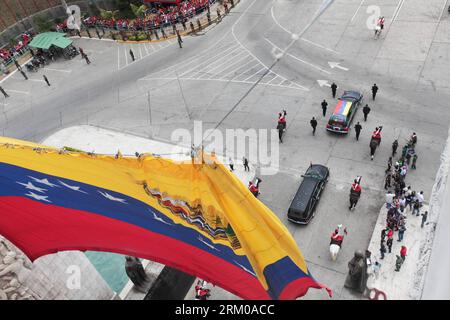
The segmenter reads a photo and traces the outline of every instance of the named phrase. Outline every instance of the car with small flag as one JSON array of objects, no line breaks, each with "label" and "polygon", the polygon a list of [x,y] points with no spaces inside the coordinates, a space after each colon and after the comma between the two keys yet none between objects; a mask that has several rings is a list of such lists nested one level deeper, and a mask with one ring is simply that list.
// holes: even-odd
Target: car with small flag
[{"label": "car with small flag", "polygon": [[308,224],[314,216],[315,209],[318,203],[323,190],[330,174],[329,169],[325,166],[318,164],[311,164],[304,175],[302,175],[303,179],[292,202],[288,211],[288,220],[297,224]]},{"label": "car with small flag", "polygon": [[363,97],[362,93],[355,91],[344,91],[343,95],[339,98],[334,111],[329,120],[326,126],[326,130],[328,131],[345,134],[349,132],[351,122],[355,116],[358,106],[362,103]]}]

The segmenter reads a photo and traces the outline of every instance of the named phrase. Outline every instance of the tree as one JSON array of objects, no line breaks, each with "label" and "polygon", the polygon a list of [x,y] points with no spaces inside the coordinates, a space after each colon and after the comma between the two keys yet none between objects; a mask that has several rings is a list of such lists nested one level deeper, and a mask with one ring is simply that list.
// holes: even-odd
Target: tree
[{"label": "tree", "polygon": [[145,5],[141,5],[139,6],[132,3],[130,5],[131,9],[136,17],[139,18],[139,17],[143,17],[147,8]]},{"label": "tree", "polygon": [[40,33],[52,31],[53,25],[50,20],[46,17],[40,16],[36,16],[33,20],[36,25],[38,30]]},{"label": "tree", "polygon": [[109,10],[100,9],[100,16],[105,19],[112,19],[116,20],[118,16],[119,12],[119,10],[107,11]]},{"label": "tree", "polygon": [[119,13],[121,18],[125,18],[130,19],[134,18],[135,16],[132,10],[131,9],[131,4],[133,4],[137,5],[142,4],[142,1],[138,0],[116,0],[116,6],[120,13]]}]

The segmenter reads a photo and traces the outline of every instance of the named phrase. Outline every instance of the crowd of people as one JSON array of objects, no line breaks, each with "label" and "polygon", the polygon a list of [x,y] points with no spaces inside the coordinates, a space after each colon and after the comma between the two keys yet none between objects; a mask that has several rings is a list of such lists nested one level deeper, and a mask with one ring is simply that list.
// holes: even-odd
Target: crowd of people
[{"label": "crowd of people", "polygon": [[[421,221],[421,227],[423,228],[427,220],[428,215],[428,211],[421,213],[424,201],[424,191],[417,192],[413,190],[411,186],[406,186],[405,180],[412,157],[413,161],[412,168],[416,168],[417,155],[415,151],[415,147],[417,143],[417,136],[414,132],[408,142],[403,148],[399,159],[393,164],[393,157],[397,154],[398,140],[395,140],[392,146],[392,155],[388,160],[384,188],[387,189],[386,198],[386,207],[387,211],[386,224],[381,233],[380,251],[381,259],[384,259],[385,254],[391,253],[394,241],[394,236],[397,231],[398,237],[396,242],[402,242],[405,234],[408,216],[407,212],[409,212],[411,217],[417,217],[422,216]],[[395,271],[399,271],[406,258],[407,252],[407,247],[402,244],[399,254],[396,254]]]},{"label": "crowd of people", "polygon": [[[208,5],[213,3],[217,0],[186,0],[177,5],[159,5],[155,8],[147,10],[144,16],[132,19],[107,19],[95,16],[90,16],[83,21],[83,24],[89,27],[95,27],[119,30],[135,31],[139,31],[165,27],[179,23],[184,23],[184,22],[207,9]],[[67,26],[65,22],[57,25],[57,30],[65,30]]]},{"label": "crowd of people", "polygon": [[0,60],[2,67],[2,69],[7,70],[3,68],[5,68],[12,63],[20,56],[24,54],[28,49],[28,45],[32,39],[32,35],[29,33],[24,33],[20,35],[15,44],[8,47],[0,48]]}]

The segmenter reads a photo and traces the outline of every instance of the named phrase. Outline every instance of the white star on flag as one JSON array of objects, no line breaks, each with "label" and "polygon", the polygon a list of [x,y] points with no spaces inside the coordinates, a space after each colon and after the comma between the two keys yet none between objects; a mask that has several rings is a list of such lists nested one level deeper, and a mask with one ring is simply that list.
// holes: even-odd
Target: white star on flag
[{"label": "white star on flag", "polygon": [[112,201],[120,202],[126,204],[126,200],[119,198],[117,198],[105,192],[104,194],[102,191],[97,191],[101,194],[106,198]]},{"label": "white star on flag", "polygon": [[46,185],[50,186],[51,187],[60,187],[48,181],[48,179],[44,178],[46,179],[38,179],[34,177],[30,176],[28,176],[36,182]]},{"label": "white star on flag", "polygon": [[28,189],[43,193],[46,191],[48,190],[46,189],[40,188],[35,186],[30,182],[27,183],[27,184],[19,182],[16,181],[16,183],[20,184],[26,187],[26,189]]},{"label": "white star on flag", "polygon": [[204,239],[200,236],[198,236],[198,240],[206,245],[212,249],[213,249],[220,252],[221,251],[212,245],[203,240]]},{"label": "white star on flag", "polygon": [[79,186],[72,186],[65,183],[59,180],[58,181],[59,183],[64,186],[72,190],[83,193],[87,194],[87,192],[86,192],[82,190],[81,191]]},{"label": "white star on flag", "polygon": [[49,197],[47,196],[38,195],[32,192],[30,192],[26,194],[25,195],[40,201],[43,201],[51,203],[51,201],[47,199]]},{"label": "white star on flag", "polygon": [[236,261],[233,261],[238,265],[242,268],[242,269],[248,273],[249,273],[256,277],[256,274],[248,269],[247,268]]},{"label": "white star on flag", "polygon": [[165,221],[160,217],[153,212],[154,219],[160,222],[168,225],[172,225],[172,224]]}]

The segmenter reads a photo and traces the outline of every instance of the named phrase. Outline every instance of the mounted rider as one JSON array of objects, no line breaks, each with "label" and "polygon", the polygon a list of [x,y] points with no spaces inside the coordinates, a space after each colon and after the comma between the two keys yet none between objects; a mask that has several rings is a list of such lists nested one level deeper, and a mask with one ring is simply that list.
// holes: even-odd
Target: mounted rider
[{"label": "mounted rider", "polygon": [[259,184],[262,180],[258,178],[256,178],[256,183],[252,182],[254,181],[249,181],[249,183],[248,188],[251,193],[257,198],[260,193],[259,190]]},{"label": "mounted rider", "polygon": [[330,245],[335,244],[341,247],[344,238],[344,234],[347,235],[347,230],[345,227],[344,229],[341,223],[340,225],[338,225],[334,232],[331,235]]},{"label": "mounted rider", "polygon": [[378,145],[380,145],[381,141],[381,136],[382,126],[378,126],[380,127],[376,127],[372,134],[372,140],[374,140],[378,142]]},{"label": "mounted rider", "polygon": [[284,131],[286,128],[286,117],[287,113],[286,110],[281,111],[283,112],[278,113],[278,124],[282,126]]},{"label": "mounted rider", "polygon": [[279,134],[279,139],[280,143],[284,142],[282,140],[283,132],[286,131],[286,110],[281,111],[283,112],[278,113],[278,123],[277,127]]}]

